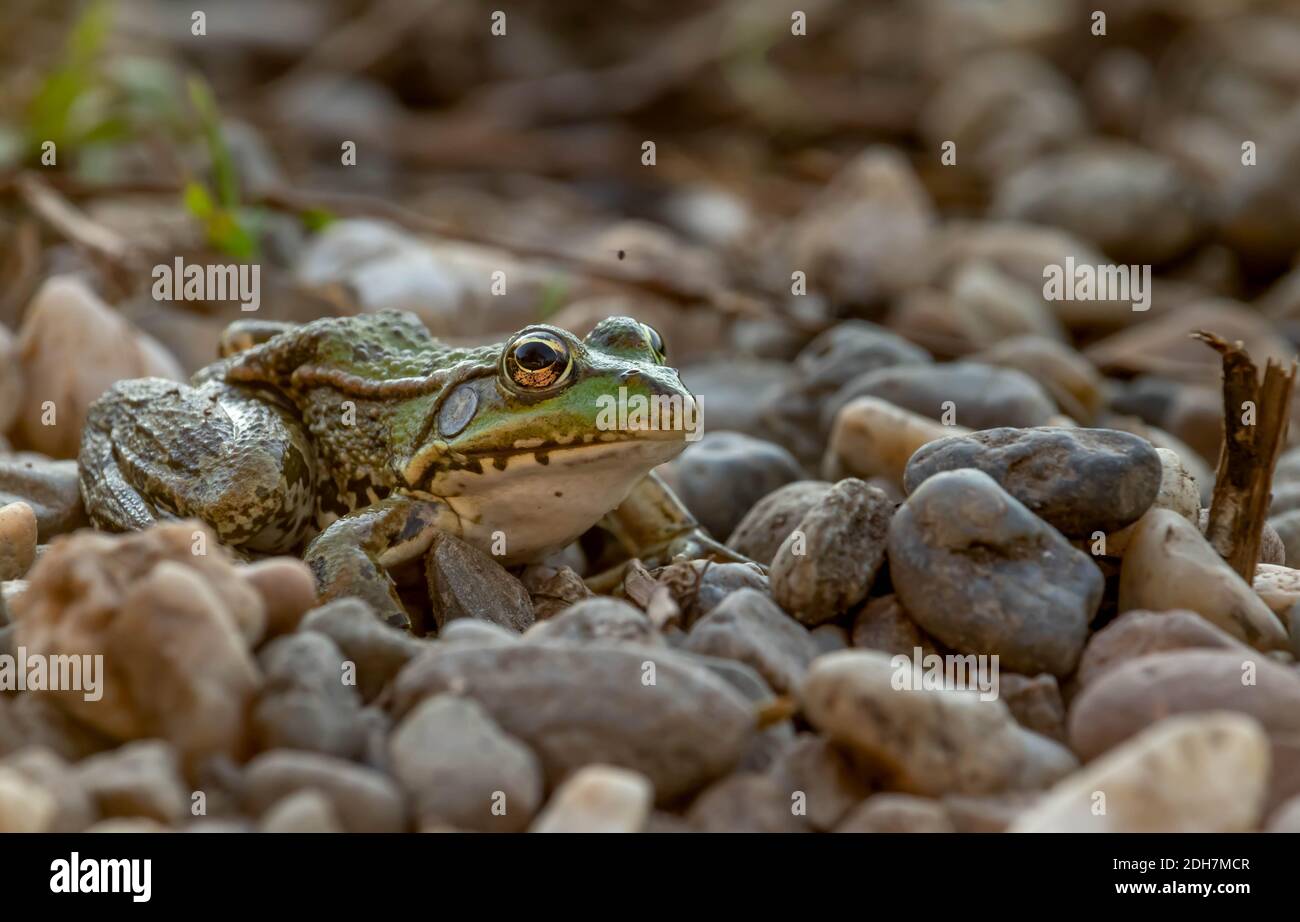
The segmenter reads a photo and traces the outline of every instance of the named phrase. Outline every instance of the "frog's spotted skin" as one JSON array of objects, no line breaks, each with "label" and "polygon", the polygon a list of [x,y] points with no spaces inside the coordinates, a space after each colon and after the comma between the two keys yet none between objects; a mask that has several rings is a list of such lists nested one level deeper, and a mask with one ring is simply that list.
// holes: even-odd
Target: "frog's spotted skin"
[{"label": "frog's spotted skin", "polygon": [[[389,619],[402,624],[406,616],[383,569],[424,552],[437,529],[453,533],[486,550],[497,550],[506,565],[532,560],[567,544],[622,502],[648,471],[682,451],[686,434],[679,426],[619,432],[601,425],[603,399],[667,399],[694,404],[675,371],[664,364],[656,333],[631,318],[609,318],[583,339],[545,324],[526,328],[504,345],[462,349],[438,343],[410,313],[384,312],[347,318],[326,318],[296,328],[264,323],[235,325],[222,340],[225,358],[197,374],[191,386],[151,379],[121,382],[91,407],[81,455],[81,484],[88,511],[97,526],[119,530],[144,527],[161,517],[194,516],[210,523],[224,542],[256,551],[281,552],[303,545],[326,598],[351,593],[368,598]],[[529,366],[528,348],[556,360],[548,365]],[[667,526],[694,526],[680,506]]]}]

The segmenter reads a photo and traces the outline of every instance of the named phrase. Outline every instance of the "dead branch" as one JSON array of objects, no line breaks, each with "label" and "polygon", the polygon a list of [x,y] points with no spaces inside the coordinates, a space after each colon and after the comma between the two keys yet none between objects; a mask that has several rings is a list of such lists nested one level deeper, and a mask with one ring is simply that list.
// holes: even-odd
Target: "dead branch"
[{"label": "dead branch", "polygon": [[1263,528],[1271,496],[1271,483],[1276,463],[1285,442],[1296,369],[1294,360],[1288,372],[1270,358],[1261,384],[1256,366],[1240,341],[1231,344],[1211,332],[1197,331],[1191,335],[1215,349],[1223,357],[1224,443],[1219,460],[1208,520],[1207,538],[1220,554],[1247,583],[1253,583]]}]

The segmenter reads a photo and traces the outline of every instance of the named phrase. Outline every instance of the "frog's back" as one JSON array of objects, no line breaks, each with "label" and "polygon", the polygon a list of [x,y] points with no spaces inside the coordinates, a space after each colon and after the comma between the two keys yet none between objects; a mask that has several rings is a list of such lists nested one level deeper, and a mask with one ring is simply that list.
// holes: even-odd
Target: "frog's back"
[{"label": "frog's back", "polygon": [[482,355],[486,350],[456,348],[436,340],[413,314],[399,311],[385,311],[348,317],[325,317],[291,329],[236,356],[227,369],[228,381],[269,384],[288,392],[326,386],[357,395],[411,389],[417,379],[436,389],[440,373],[466,360]]},{"label": "frog's back", "polygon": [[224,372],[227,382],[272,387],[295,405],[317,450],[322,525],[331,517],[379,500],[404,484],[402,473],[410,458],[429,435],[439,404],[448,390],[467,377],[493,370],[499,347],[456,348],[436,340],[413,314],[395,310],[341,318],[324,318],[291,329],[232,357]]}]

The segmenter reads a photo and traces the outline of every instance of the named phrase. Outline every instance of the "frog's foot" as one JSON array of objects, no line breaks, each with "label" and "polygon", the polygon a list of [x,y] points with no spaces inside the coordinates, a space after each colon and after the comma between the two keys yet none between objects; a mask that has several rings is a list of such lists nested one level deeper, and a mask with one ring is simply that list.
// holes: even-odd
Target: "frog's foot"
[{"label": "frog's foot", "polygon": [[290,551],[301,543],[312,523],[314,460],[305,432],[290,413],[250,392],[213,381],[196,387],[154,377],[119,382],[90,407],[79,459],[80,486],[87,512],[95,526],[112,531],[138,530],[167,519],[196,517],[209,525],[224,544],[270,553]]},{"label": "frog's foot", "polygon": [[619,541],[630,556],[638,558],[649,568],[666,565],[679,556],[723,562],[751,563],[750,559],[726,547],[707,533],[660,477],[652,472],[637,484],[624,502],[605,517],[602,523]]},{"label": "frog's foot", "polygon": [[379,502],[339,518],[308,546],[303,558],[315,573],[320,601],[349,596],[358,597],[369,603],[381,619],[397,627],[412,628],[411,620],[386,569],[421,556],[431,545],[435,532],[446,525],[450,511],[444,504],[403,495],[393,495]]}]

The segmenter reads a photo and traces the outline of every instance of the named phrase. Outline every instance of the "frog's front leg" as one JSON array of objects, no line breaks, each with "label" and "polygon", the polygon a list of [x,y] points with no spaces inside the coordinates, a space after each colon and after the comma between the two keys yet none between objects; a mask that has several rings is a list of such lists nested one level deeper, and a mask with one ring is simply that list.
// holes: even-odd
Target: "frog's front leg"
[{"label": "frog's front leg", "polygon": [[640,559],[648,567],[665,565],[681,554],[691,559],[705,558],[720,562],[751,562],[748,558],[733,551],[710,536],[676,495],[658,475],[652,472],[638,482],[624,502],[606,516],[601,524],[614,535],[629,554]]},{"label": "frog's front leg", "polygon": [[309,544],[303,558],[315,573],[320,601],[355,595],[368,602],[382,619],[395,626],[411,628],[411,620],[398,596],[395,585],[387,569],[420,556],[428,550],[437,531],[448,526],[451,513],[446,504],[396,493],[379,502],[339,518]]}]

